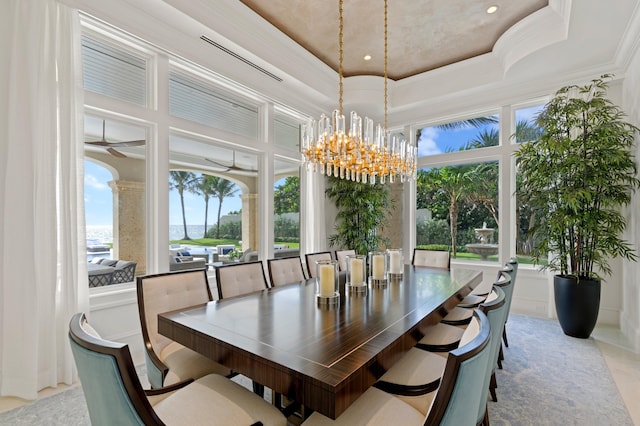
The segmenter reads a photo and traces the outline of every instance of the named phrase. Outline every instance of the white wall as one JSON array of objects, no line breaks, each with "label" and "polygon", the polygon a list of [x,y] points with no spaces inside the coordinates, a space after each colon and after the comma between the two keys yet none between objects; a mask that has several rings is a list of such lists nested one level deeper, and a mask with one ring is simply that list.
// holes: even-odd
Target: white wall
[{"label": "white wall", "polygon": [[[622,287],[622,308],[620,316],[620,327],[622,332],[628,338],[636,352],[640,352],[640,280],[640,263],[625,262],[623,266]],[[622,104],[628,116],[628,121],[640,127],[640,47],[632,57],[623,82]],[[636,193],[626,213],[628,221],[628,227],[624,237],[637,249],[640,245],[640,194]],[[635,151],[636,159],[640,158],[640,137],[638,137]]]}]

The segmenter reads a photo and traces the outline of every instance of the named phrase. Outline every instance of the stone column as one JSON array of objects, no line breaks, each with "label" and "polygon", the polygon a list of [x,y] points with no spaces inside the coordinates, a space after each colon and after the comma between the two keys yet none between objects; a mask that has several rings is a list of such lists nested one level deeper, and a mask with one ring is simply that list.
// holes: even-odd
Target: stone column
[{"label": "stone column", "polygon": [[114,228],[113,251],[114,259],[132,261],[137,262],[136,275],[142,275],[146,273],[146,229],[145,186],[144,182],[139,182],[118,180],[109,182],[113,195],[113,224]]},{"label": "stone column", "polygon": [[250,249],[255,251],[258,250],[258,194],[255,193],[251,194],[241,194],[242,204],[242,250],[244,251]]}]

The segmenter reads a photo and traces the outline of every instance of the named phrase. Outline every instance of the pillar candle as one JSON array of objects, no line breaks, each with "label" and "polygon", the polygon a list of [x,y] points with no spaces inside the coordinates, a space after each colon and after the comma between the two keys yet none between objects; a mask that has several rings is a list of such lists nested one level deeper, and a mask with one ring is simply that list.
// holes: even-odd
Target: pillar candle
[{"label": "pillar candle", "polygon": [[335,287],[334,266],[330,264],[325,265],[319,265],[319,291],[321,296],[328,297],[333,296],[335,292]]},{"label": "pillar candle", "polygon": [[390,258],[389,260],[390,264],[389,268],[391,273],[397,274],[401,273],[401,259],[400,252],[395,250],[389,252],[390,254]]},{"label": "pillar candle", "polygon": [[363,284],[364,280],[363,271],[363,260],[358,258],[351,258],[351,285],[359,285]]},{"label": "pillar candle", "polygon": [[373,279],[380,280],[384,279],[384,255],[374,255],[373,258],[372,262],[373,266],[373,274],[372,272]]}]

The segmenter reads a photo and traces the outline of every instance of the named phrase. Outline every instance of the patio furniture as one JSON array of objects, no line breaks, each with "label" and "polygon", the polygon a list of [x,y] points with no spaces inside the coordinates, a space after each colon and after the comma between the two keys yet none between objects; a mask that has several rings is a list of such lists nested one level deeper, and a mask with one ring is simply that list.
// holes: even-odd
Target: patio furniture
[{"label": "patio furniture", "polygon": [[102,259],[94,260],[87,264],[89,283],[89,287],[97,287],[123,283],[132,282],[134,281],[137,262],[133,261]]}]

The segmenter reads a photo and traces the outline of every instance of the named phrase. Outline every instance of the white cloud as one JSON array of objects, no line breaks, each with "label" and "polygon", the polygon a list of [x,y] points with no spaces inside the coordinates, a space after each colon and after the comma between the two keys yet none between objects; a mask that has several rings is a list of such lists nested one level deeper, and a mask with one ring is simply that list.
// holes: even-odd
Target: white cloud
[{"label": "white cloud", "polygon": [[108,186],[104,183],[98,180],[95,176],[90,174],[86,174],[84,178],[84,183],[86,187],[92,188],[98,190],[104,190],[108,189]]},{"label": "white cloud", "polygon": [[421,131],[420,136],[418,140],[418,156],[426,156],[438,154],[443,153],[437,145],[436,140],[438,136],[438,132],[435,128],[432,127],[428,128],[423,128]]}]

